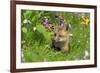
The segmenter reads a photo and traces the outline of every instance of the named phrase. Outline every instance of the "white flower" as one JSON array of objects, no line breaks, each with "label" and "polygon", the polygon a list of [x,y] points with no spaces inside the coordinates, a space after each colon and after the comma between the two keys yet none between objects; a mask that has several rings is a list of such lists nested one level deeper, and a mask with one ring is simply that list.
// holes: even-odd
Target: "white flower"
[{"label": "white flower", "polygon": [[33,31],[35,32],[37,28],[35,27],[33,27]]},{"label": "white flower", "polygon": [[26,19],[22,22],[25,24],[29,21]]},{"label": "white flower", "polygon": [[72,37],[73,35],[74,34],[70,34],[68,35]]},{"label": "white flower", "polygon": [[82,57],[86,60],[88,58],[89,54],[87,50],[85,50],[84,53],[84,57]]},{"label": "white flower", "polygon": [[87,50],[85,50],[84,54],[85,52],[85,56],[89,56],[89,54]]},{"label": "white flower", "polygon": [[22,62],[25,62],[24,56],[24,52],[22,50],[21,53],[21,58]]},{"label": "white flower", "polygon": [[24,24],[31,23],[30,20],[26,19],[23,21]]}]

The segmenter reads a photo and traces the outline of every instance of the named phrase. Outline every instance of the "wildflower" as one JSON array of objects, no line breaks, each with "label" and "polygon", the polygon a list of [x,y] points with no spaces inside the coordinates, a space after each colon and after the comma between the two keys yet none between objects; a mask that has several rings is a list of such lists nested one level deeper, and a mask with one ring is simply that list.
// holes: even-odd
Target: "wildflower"
[{"label": "wildflower", "polygon": [[45,15],[43,18],[43,23],[45,27],[48,27],[48,21],[49,21],[47,17]]},{"label": "wildflower", "polygon": [[59,16],[60,22],[60,24],[63,24],[65,21],[63,17],[61,16]]},{"label": "wildflower", "polygon": [[68,24],[70,30],[72,28],[71,24]]},{"label": "wildflower", "polygon": [[71,24],[66,23],[68,24],[66,29],[69,31],[69,29],[70,31],[72,27]]},{"label": "wildflower", "polygon": [[30,20],[26,19],[22,22],[27,26],[25,27],[29,27],[30,22],[31,24]]},{"label": "wildflower", "polygon": [[89,55],[87,50],[85,50],[85,56],[88,56]]},{"label": "wildflower", "polygon": [[59,20],[59,24],[63,26],[64,22],[65,24],[65,19],[61,16],[54,16]]},{"label": "wildflower", "polygon": [[86,59],[88,58],[89,54],[87,50],[85,50],[84,53],[83,59],[87,60]]},{"label": "wildflower", "polygon": [[37,28],[35,27],[33,27],[33,31],[35,32]]},{"label": "wildflower", "polygon": [[81,19],[82,19],[81,24],[85,24],[88,25],[90,21],[88,17],[86,16],[82,16]]},{"label": "wildflower", "polygon": [[68,35],[72,37],[73,35],[74,34],[70,34]]}]

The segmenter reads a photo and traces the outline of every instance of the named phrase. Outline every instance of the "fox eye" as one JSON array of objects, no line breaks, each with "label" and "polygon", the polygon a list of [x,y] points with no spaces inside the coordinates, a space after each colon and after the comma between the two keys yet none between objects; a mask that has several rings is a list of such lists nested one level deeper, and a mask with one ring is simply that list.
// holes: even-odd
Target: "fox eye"
[{"label": "fox eye", "polygon": [[65,35],[59,35],[59,37],[65,37]]}]

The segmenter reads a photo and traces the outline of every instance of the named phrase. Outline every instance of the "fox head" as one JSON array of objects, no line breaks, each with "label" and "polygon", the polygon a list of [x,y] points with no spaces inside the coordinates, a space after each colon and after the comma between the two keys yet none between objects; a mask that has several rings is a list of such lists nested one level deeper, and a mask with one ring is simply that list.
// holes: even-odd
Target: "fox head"
[{"label": "fox head", "polygon": [[67,26],[62,26],[64,27],[59,27],[56,31],[55,29],[54,35],[54,39],[52,39],[56,42],[62,42],[66,41],[69,37],[69,27]]},{"label": "fox head", "polygon": [[55,30],[53,38],[53,42],[52,42],[55,49],[59,49],[65,52],[68,52],[69,48],[69,26],[67,25],[68,26],[59,27],[59,28]]}]

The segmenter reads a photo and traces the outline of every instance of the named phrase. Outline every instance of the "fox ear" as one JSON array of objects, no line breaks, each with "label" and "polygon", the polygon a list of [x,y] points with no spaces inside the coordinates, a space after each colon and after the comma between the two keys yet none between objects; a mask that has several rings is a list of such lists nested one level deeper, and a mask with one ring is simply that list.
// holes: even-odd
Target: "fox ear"
[{"label": "fox ear", "polygon": [[71,28],[71,24],[67,24],[66,27],[66,31],[69,31]]},{"label": "fox ear", "polygon": [[66,31],[69,31],[69,25],[66,26]]}]

